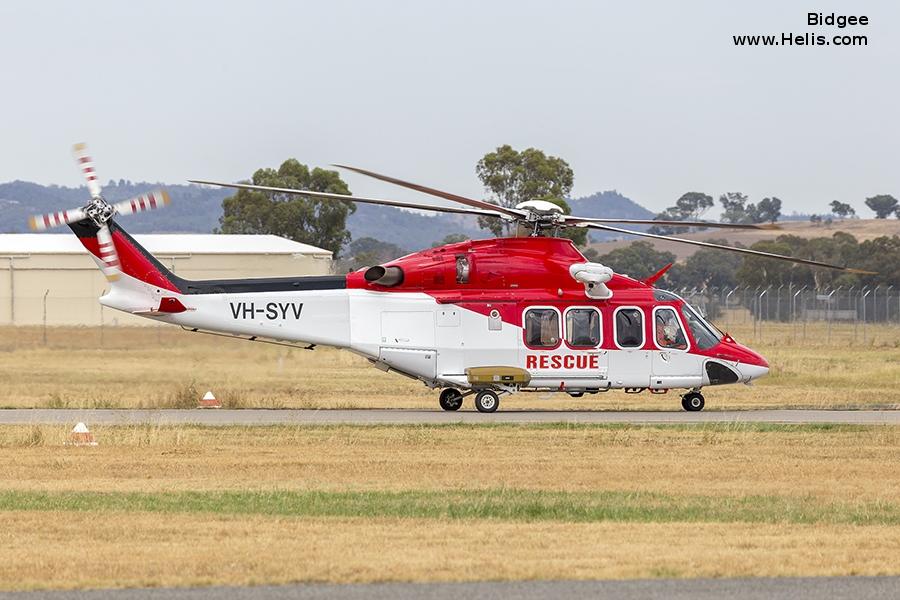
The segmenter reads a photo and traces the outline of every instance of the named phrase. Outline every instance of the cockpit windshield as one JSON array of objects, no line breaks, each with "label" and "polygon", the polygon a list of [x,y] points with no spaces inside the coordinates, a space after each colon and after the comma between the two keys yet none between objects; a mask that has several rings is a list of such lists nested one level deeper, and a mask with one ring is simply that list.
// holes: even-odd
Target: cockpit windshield
[{"label": "cockpit windshield", "polygon": [[723,339],[724,335],[719,329],[704,319],[696,309],[674,293],[662,290],[654,290],[654,299],[658,301],[664,301],[681,300],[683,303],[681,309],[682,314],[687,325],[695,341],[696,347],[700,349],[707,349],[711,348],[717,344]]}]

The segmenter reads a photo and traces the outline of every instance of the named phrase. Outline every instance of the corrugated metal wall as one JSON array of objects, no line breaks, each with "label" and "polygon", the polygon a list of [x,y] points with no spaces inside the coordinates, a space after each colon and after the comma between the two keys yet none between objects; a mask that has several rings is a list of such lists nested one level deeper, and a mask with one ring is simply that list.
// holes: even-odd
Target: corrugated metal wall
[{"label": "corrugated metal wall", "polygon": [[[0,325],[41,325],[44,321],[45,307],[47,325],[81,325],[154,324],[150,321],[101,307],[97,299],[106,290],[107,282],[89,256],[68,254],[36,254],[18,253],[14,255],[0,255]],[[330,274],[332,262],[329,258],[311,255],[221,254],[198,255],[182,254],[156,257],[166,266],[185,279],[204,279],[317,275]]]}]

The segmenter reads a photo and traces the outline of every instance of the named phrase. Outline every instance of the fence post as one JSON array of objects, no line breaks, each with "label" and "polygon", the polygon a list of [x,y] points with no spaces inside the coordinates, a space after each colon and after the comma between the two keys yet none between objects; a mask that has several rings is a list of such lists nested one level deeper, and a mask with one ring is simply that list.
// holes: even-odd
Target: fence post
[{"label": "fence post", "polygon": [[797,296],[801,294],[805,290],[807,286],[805,285],[793,294],[791,300],[791,315],[792,333],[792,337],[796,337],[796,308]]},{"label": "fence post", "polygon": [[[762,330],[763,324],[759,322],[762,315],[762,301],[770,289],[768,288],[761,292],[758,298],[757,305],[757,310],[758,316],[756,320],[757,328],[756,339],[760,341],[762,340]],[[768,298],[766,298],[766,304],[768,308]]]},{"label": "fence post", "polygon": [[[740,287],[736,287],[731,290],[728,293],[725,298],[724,305],[727,312],[730,296]],[[729,325],[732,325],[731,320],[729,317]]]},{"label": "fence post", "polygon": [[780,323],[782,321],[781,304],[781,291],[785,284],[780,284],[777,290],[776,307],[776,311],[777,319]]},{"label": "fence post", "polygon": [[872,314],[876,322],[878,320],[877,301],[877,291],[880,286],[876,285],[873,292],[873,309]]},{"label": "fence post", "polygon": [[866,344],[866,300],[872,292],[872,290],[868,290],[863,297],[863,346],[867,345]]},{"label": "fence post", "polygon": [[42,304],[42,332],[43,346],[47,347],[47,297],[49,293],[50,289],[47,289],[43,295]]},{"label": "fence post", "polygon": [[886,289],[885,312],[885,324],[889,324],[890,320],[890,305],[891,291],[894,286],[890,284]]}]

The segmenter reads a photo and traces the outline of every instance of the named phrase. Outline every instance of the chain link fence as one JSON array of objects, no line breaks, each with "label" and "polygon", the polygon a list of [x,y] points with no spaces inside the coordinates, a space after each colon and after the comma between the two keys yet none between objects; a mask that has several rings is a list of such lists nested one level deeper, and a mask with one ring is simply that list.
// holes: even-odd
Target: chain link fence
[{"label": "chain link fence", "polygon": [[754,339],[760,340],[769,335],[788,333],[792,339],[803,339],[813,336],[823,342],[868,344],[878,342],[900,344],[900,288],[893,286],[859,286],[814,289],[807,286],[779,285],[781,286],[690,289],[673,290],[697,308],[723,329],[738,328],[743,331],[750,331]]},{"label": "chain link fence", "polygon": [[[721,328],[754,341],[784,339],[791,341],[805,340],[816,343],[870,345],[874,343],[900,346],[900,287],[888,286],[813,289],[805,286],[782,285],[765,287],[704,288],[672,289]],[[46,339],[46,328],[77,326],[97,330],[100,336],[120,326],[140,326],[162,330],[165,325],[102,307],[94,298],[56,296],[51,289],[38,297],[22,298],[10,307],[8,297],[0,300],[0,312],[7,314],[7,319],[0,319],[0,325],[38,326]]]}]

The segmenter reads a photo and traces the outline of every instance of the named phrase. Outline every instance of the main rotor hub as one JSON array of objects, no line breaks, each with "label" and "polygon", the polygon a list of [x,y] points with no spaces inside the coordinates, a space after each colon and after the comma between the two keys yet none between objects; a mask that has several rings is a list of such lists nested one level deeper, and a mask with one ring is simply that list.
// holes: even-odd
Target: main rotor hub
[{"label": "main rotor hub", "polygon": [[530,200],[517,204],[516,209],[526,212],[525,220],[522,224],[531,229],[531,236],[537,237],[549,234],[555,236],[557,235],[564,213],[561,207],[551,202],[543,200]]},{"label": "main rotor hub", "polygon": [[113,208],[102,196],[98,195],[93,197],[89,203],[83,208],[86,215],[97,227],[101,227],[107,224],[113,216],[114,212]]},{"label": "main rotor hub", "polygon": [[530,200],[518,204],[515,208],[528,212],[531,219],[533,215],[534,220],[555,220],[556,217],[562,215],[563,211],[561,207],[551,202],[543,200]]}]

